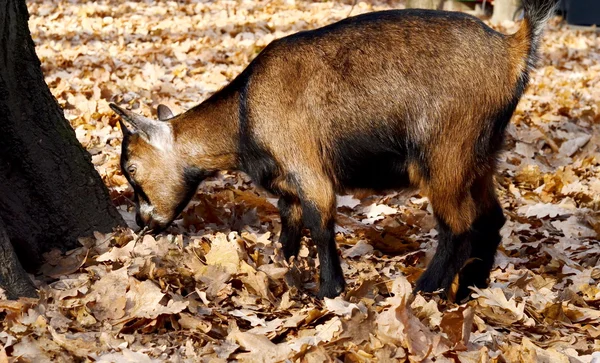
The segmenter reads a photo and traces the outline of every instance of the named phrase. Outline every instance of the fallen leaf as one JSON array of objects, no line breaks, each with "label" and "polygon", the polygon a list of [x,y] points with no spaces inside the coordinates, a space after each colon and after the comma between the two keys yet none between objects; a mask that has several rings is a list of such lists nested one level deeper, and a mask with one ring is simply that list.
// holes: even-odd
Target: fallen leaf
[{"label": "fallen leaf", "polygon": [[130,288],[126,295],[127,297],[127,302],[125,314],[125,318],[144,318],[153,319],[162,314],[174,314],[180,312],[187,307],[188,303],[180,301],[168,300],[167,305],[160,304],[160,302],[166,295],[159,290],[161,289],[152,282],[148,280],[141,282],[135,279],[130,279]]}]

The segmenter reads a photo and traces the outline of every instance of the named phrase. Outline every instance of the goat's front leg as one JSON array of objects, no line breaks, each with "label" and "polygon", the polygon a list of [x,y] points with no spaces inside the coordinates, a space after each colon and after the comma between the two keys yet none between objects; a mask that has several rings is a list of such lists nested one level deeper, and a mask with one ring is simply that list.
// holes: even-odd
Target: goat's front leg
[{"label": "goat's front leg", "polygon": [[298,180],[299,192],[304,224],[310,231],[312,239],[316,245],[320,264],[320,285],[318,297],[327,297],[332,298],[337,296],[345,290],[345,282],[335,242],[335,225],[336,203],[335,194],[332,183],[327,177],[318,175],[310,175]]},{"label": "goat's front leg", "polygon": [[285,258],[289,260],[293,256],[297,256],[300,248],[301,234],[303,226],[302,215],[302,207],[298,198],[287,196],[283,196],[279,199],[278,204],[281,220],[281,232],[279,240],[282,245]]}]

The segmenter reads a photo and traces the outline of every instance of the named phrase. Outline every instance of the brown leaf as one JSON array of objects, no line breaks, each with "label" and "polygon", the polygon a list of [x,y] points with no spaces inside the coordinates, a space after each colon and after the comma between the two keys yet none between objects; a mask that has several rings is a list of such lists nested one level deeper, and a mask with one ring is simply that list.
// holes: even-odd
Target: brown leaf
[{"label": "brown leaf", "polygon": [[203,320],[193,315],[186,313],[180,313],[178,322],[183,329],[196,330],[203,331],[201,332],[207,333],[211,330],[212,326],[210,323]]},{"label": "brown leaf", "polygon": [[284,343],[276,345],[263,336],[250,333],[236,332],[232,337],[246,350],[250,352],[247,353],[238,354],[237,358],[242,362],[259,362],[263,363],[283,361],[291,354],[291,350],[289,346]]},{"label": "brown leaf", "polygon": [[4,346],[0,345],[0,363],[9,363],[7,354],[6,353]]},{"label": "brown leaf", "polygon": [[85,297],[83,301],[88,304],[92,313],[97,320],[116,320],[122,318],[125,313],[125,309],[127,301],[126,294],[126,290],[128,286],[128,274],[126,266],[121,269],[109,272],[91,286],[91,292]]},{"label": "brown leaf", "polygon": [[127,297],[127,302],[125,314],[125,318],[143,318],[154,319],[163,314],[172,314],[179,313],[187,307],[188,303],[180,301],[168,300],[167,305],[160,304],[165,295],[156,284],[148,280],[141,282],[135,279],[130,279],[130,288],[126,295]]},{"label": "brown leaf", "polygon": [[378,334],[379,338],[384,342],[397,345],[408,348],[412,360],[421,361],[426,358],[432,353],[435,342],[434,336],[411,312],[407,304],[407,300],[411,293],[412,289],[409,283],[404,277],[400,276],[394,282],[393,289],[394,297],[389,299],[391,307],[381,312],[377,318]]},{"label": "brown leaf", "polygon": [[474,314],[473,309],[467,306],[461,306],[456,310],[448,312],[444,314],[440,324],[442,331],[446,333],[449,339],[454,345],[454,349],[459,350],[466,350],[471,332]]},{"label": "brown leaf", "polygon": [[240,265],[241,252],[239,246],[235,241],[227,240],[227,237],[222,233],[217,233],[211,243],[211,248],[206,257],[206,261],[208,265],[219,266],[223,268],[228,274],[233,274],[238,272]]}]

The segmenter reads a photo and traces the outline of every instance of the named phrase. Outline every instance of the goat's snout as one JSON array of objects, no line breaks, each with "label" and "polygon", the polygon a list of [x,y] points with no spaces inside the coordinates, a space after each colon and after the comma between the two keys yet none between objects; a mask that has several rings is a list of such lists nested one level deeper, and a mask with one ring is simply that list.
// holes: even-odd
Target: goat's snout
[{"label": "goat's snout", "polygon": [[140,228],[146,228],[154,233],[158,233],[162,231],[170,225],[170,221],[155,214],[154,211],[141,210],[136,213],[136,222]]}]

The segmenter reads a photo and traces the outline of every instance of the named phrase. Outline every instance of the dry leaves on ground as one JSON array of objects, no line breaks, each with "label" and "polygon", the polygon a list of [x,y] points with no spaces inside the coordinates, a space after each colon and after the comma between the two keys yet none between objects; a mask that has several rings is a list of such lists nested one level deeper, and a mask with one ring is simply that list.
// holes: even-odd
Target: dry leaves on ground
[{"label": "dry leaves on ground", "polygon": [[[600,360],[600,278],[599,249],[600,161],[600,41],[596,33],[570,30],[554,19],[543,41],[541,63],[509,126],[507,148],[501,159],[497,187],[508,218],[489,289],[475,290],[471,301],[461,306],[428,296],[411,296],[411,287],[431,256],[436,233],[427,200],[416,193],[339,197],[337,237],[349,286],[343,298],[315,300],[317,254],[306,237],[299,258],[290,264],[283,259],[278,240],[281,227],[274,199],[253,186],[245,175],[225,172],[202,185],[196,198],[167,234],[145,237],[136,244],[136,233],[129,229],[82,239],[82,247],[67,254],[51,253],[38,279],[40,299],[0,300],[0,362],[154,362],[285,361],[325,362],[337,359],[347,362],[393,361],[478,362],[596,362]],[[125,217],[134,227],[130,199],[133,193],[118,169],[120,134],[109,101],[125,102],[149,116],[158,103],[166,103],[178,111],[187,110],[230,81],[270,41],[290,33],[323,25],[348,16],[350,2],[269,1],[143,2],[101,1],[32,1],[30,25],[47,82]],[[392,0],[356,4],[353,14],[399,6]],[[514,31],[515,24],[505,24],[504,31]]]}]

